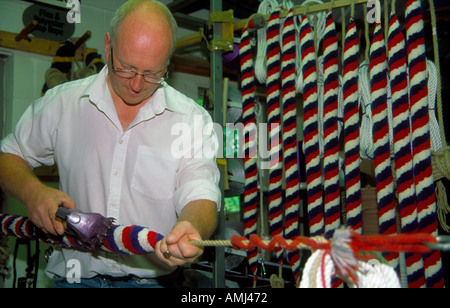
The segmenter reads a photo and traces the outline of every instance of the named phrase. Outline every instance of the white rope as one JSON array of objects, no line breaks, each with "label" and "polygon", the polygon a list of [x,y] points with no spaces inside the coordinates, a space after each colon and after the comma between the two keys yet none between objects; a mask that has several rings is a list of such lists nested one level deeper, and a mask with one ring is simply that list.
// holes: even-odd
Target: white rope
[{"label": "white rope", "polygon": [[373,122],[372,120],[370,92],[371,89],[369,77],[369,65],[364,62],[360,65],[358,75],[359,85],[358,89],[359,89],[360,104],[362,112],[361,126],[360,133],[360,153],[362,159],[374,159],[374,151],[372,133]]},{"label": "white rope", "polygon": [[[361,136],[361,143],[360,148],[361,154],[361,158],[366,159],[373,159],[374,147],[373,148],[372,129],[373,125],[370,102],[370,83],[368,71],[369,67],[367,63],[362,63],[359,68],[359,92],[362,107]],[[435,110],[437,88],[438,78],[435,64],[431,61],[427,59],[428,83],[428,87],[429,91],[428,96],[429,105],[430,127],[431,149],[433,152],[437,151],[443,147],[439,125],[437,121]],[[389,127],[392,128],[392,110],[390,86],[388,82],[388,113]],[[393,130],[389,128],[389,136],[391,152],[393,154]]]},{"label": "white rope", "polygon": [[[325,31],[326,21],[326,11],[321,11],[313,14],[308,14],[308,20],[312,21],[314,20],[316,21],[311,23],[311,27],[312,27],[316,37],[316,49],[323,37]],[[296,93],[303,93],[303,83],[301,59],[300,54],[301,56],[299,42],[295,42],[297,43],[296,74],[297,72],[296,85]],[[300,5],[305,6],[312,4],[321,4],[325,2],[319,0],[306,0]],[[295,25],[297,32],[299,31],[302,17],[300,14],[294,20]]]},{"label": "white rope", "polygon": [[[264,84],[266,83],[267,72],[266,63],[266,50],[267,44],[266,40],[267,30],[267,23],[266,26],[261,28],[257,30],[257,50],[255,62],[254,66],[255,76],[259,83]],[[277,0],[262,0],[258,8],[258,14],[268,15],[272,13],[279,5]]]},{"label": "white rope", "polygon": [[[296,93],[302,93],[303,87],[303,79],[301,61],[300,38],[296,41]],[[300,30],[301,20],[299,16],[295,17],[294,18],[294,23],[296,31],[296,36],[298,36]]]},{"label": "white rope", "polygon": [[[319,143],[320,157],[323,158],[324,152],[324,142],[323,119],[324,97],[324,79],[325,77],[323,73],[323,56],[319,56],[317,60],[318,72],[318,79],[317,83],[318,89],[318,123],[319,139]],[[344,111],[343,102],[343,96],[342,77],[343,76],[339,75],[338,101],[338,119],[342,120],[338,122],[338,136],[340,136],[341,130],[343,128],[343,116]]]},{"label": "white rope", "polygon": [[442,148],[443,146],[440,129],[436,116],[436,101],[438,82],[438,76],[436,67],[433,61],[427,59],[428,82],[428,86],[429,94],[428,92],[429,104],[430,133],[431,151],[435,152]]},{"label": "white rope", "polygon": [[[360,150],[361,158],[373,160],[375,147],[373,141],[373,123],[371,105],[371,88],[369,76],[369,65],[363,61],[359,68],[359,81],[360,103],[363,115],[361,120],[360,141]],[[393,123],[391,95],[390,84],[388,81],[387,86],[387,99],[388,123],[389,127],[388,134],[390,146],[390,154],[394,153],[393,134],[393,129],[392,131]]]},{"label": "white rope", "polygon": [[282,5],[283,9],[288,10],[293,9],[295,5],[293,1],[289,0],[283,0],[282,3]]},{"label": "white rope", "polygon": [[334,275],[335,272],[334,267],[330,254],[324,256],[325,252],[324,250],[317,250],[310,257],[305,265],[301,282],[299,288],[331,288],[331,279]]},{"label": "white rope", "polygon": [[[323,37],[323,35],[325,31],[326,21],[326,17],[327,11],[323,10],[325,11],[320,11],[315,13],[315,14],[308,15],[308,20],[314,20],[311,18],[315,15],[317,19],[317,23],[318,24],[314,23],[314,31],[316,32],[318,41],[317,40],[317,45],[319,44]],[[323,4],[324,2],[320,0],[305,0],[302,4],[302,6],[306,6],[312,4]]]},{"label": "white rope", "polygon": [[360,288],[401,288],[400,281],[394,269],[389,266],[381,263],[375,259],[367,262],[359,262],[360,268],[357,274],[357,284],[353,287]]},{"label": "white rope", "polygon": [[[395,270],[388,265],[382,263],[375,259],[366,262],[358,261],[358,270],[356,273],[356,282],[345,280],[349,287],[356,288],[400,288],[401,286],[400,281]],[[299,288],[331,288],[331,283],[333,278],[336,274],[335,266],[331,257],[331,255],[324,250],[316,250],[311,256],[305,265],[301,282]]]}]

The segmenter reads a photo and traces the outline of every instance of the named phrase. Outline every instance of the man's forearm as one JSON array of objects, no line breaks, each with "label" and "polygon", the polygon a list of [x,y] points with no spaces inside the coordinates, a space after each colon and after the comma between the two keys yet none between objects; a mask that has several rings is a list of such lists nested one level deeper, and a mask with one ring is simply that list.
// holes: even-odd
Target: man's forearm
[{"label": "man's forearm", "polygon": [[177,220],[180,221],[187,221],[191,223],[197,230],[203,239],[209,238],[213,233],[216,227],[217,221],[217,206],[215,202],[208,200],[197,200],[191,202],[185,206]]},{"label": "man's forearm", "polygon": [[59,206],[63,206],[67,208],[75,208],[75,202],[62,191],[52,188],[46,185],[39,180],[32,170],[24,160],[14,155],[0,153],[0,185],[6,193],[24,203],[26,207],[28,215],[31,220],[37,227],[42,229],[49,233],[56,235],[60,235],[64,233],[64,226],[56,218],[56,212]]},{"label": "man's forearm", "polygon": [[0,153],[0,185],[7,194],[25,203],[26,201],[26,192],[32,187],[42,185],[42,184],[25,161],[16,155],[4,153]]}]

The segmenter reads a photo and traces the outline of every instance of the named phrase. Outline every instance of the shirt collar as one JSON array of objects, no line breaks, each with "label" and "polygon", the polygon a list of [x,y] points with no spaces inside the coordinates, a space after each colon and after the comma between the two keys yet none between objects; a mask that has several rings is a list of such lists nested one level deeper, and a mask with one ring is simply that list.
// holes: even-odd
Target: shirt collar
[{"label": "shirt collar", "polygon": [[[179,105],[176,99],[170,93],[174,90],[164,81],[161,86],[157,89],[150,99],[144,104],[141,109],[143,112],[158,115],[163,113],[166,109],[170,111],[181,113],[186,113],[186,109]],[[106,64],[98,74],[97,77],[85,90],[83,94],[84,97],[88,97],[92,103],[96,105],[98,108],[103,110],[106,106],[105,105],[108,101],[111,102],[111,96],[106,81],[108,70]]]},{"label": "shirt collar", "polygon": [[175,96],[171,95],[173,89],[164,81],[162,84],[153,95],[149,102],[153,109],[156,114],[160,114],[166,109],[173,112],[186,113],[186,108],[182,108],[179,104]]},{"label": "shirt collar", "polygon": [[103,97],[106,93],[108,88],[106,82],[107,72],[108,74],[107,66],[105,65],[102,70],[101,70],[93,81],[93,82],[88,85],[83,93],[82,97],[86,97],[89,98],[92,103],[98,106],[102,100]]}]

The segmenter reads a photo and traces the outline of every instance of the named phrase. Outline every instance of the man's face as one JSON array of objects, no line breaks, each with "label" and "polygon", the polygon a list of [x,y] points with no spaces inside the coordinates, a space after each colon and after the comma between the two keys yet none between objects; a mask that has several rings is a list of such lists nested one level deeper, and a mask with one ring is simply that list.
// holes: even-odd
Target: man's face
[{"label": "man's face", "polygon": [[[147,81],[152,78],[146,77],[146,81],[142,75],[159,77],[163,77],[167,70],[167,62],[154,61],[149,57],[144,57],[143,61],[139,61],[139,58],[135,56],[136,52],[129,52],[128,48],[121,48],[121,44],[115,44],[109,48],[109,57],[108,61],[109,67],[109,76],[113,90],[126,103],[130,105],[137,105],[144,101],[148,100],[160,86],[156,79]],[[130,78],[134,74],[128,73],[129,76],[124,76],[123,71],[139,73]]]},{"label": "man's face", "polygon": [[[105,37],[105,56],[108,62],[109,76],[111,85],[115,93],[128,105],[139,105],[142,101],[147,101],[160,86],[160,84],[153,82],[147,82],[151,78],[146,77],[147,81],[141,75],[161,77],[166,74],[172,45],[172,34],[169,28],[167,21],[159,15],[153,12],[146,14],[137,11],[124,20],[116,34],[113,43],[108,32]],[[118,72],[123,70],[139,74],[131,74],[132,78],[125,78],[122,74]]]}]

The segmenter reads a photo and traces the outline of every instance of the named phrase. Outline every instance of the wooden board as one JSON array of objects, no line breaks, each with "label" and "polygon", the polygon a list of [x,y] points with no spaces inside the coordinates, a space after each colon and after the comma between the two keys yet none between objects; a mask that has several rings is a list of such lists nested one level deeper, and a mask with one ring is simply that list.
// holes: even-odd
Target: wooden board
[{"label": "wooden board", "polygon": [[34,37],[30,37],[30,41],[23,39],[19,41],[16,41],[15,38],[18,34],[0,30],[0,47],[10,48],[12,49],[44,55],[51,56],[55,55],[60,43],[58,42],[48,40]]}]

